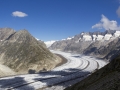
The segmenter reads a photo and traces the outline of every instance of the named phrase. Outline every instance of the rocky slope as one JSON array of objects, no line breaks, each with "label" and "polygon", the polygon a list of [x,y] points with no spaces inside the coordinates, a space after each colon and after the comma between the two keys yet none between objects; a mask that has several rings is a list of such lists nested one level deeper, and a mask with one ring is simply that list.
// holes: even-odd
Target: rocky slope
[{"label": "rocky slope", "polygon": [[89,47],[85,49],[84,54],[91,55],[98,57],[100,57],[106,59],[111,59],[111,60],[116,57],[120,54],[120,38],[114,38],[116,39],[104,42],[100,41],[102,42],[99,41],[99,42],[92,43]]},{"label": "rocky slope", "polygon": [[85,79],[78,83],[70,87],[65,89],[66,90],[120,90],[120,54],[118,57],[114,59],[107,65],[99,70],[95,72],[91,75]]},{"label": "rocky slope", "polygon": [[15,30],[8,28],[0,28],[0,64],[5,65],[12,69],[14,71],[20,73],[27,73],[31,70],[33,70],[37,72],[44,69],[45,70],[49,70],[53,68],[60,62],[58,57],[53,54],[44,46],[43,42],[40,42],[35,39],[27,30],[21,30],[16,32]]},{"label": "rocky slope", "polygon": [[4,65],[0,64],[0,77],[6,76],[15,75],[16,74],[13,70],[8,67]]},{"label": "rocky slope", "polygon": [[[67,39],[59,41],[54,42],[56,43],[51,44],[53,45],[49,48],[55,50],[59,50],[69,52],[79,53],[81,54],[92,55],[100,58],[111,59],[115,56],[112,56],[113,53],[116,53],[116,55],[119,54],[119,46],[118,42],[119,44],[120,31],[106,30],[108,31],[102,32],[86,32],[86,33],[84,32],[74,36],[74,37]],[[114,45],[114,49],[113,47]]]}]

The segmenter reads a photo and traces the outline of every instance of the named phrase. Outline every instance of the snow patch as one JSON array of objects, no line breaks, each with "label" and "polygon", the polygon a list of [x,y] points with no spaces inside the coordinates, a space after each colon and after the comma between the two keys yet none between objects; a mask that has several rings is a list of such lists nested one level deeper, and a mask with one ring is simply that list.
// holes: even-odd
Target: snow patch
[{"label": "snow patch", "polygon": [[84,35],[84,33],[81,33],[81,35]]},{"label": "snow patch", "polygon": [[68,37],[67,40],[71,40],[73,38]]},{"label": "snow patch", "polygon": [[63,39],[61,40],[65,40],[67,39]]},{"label": "snow patch", "polygon": [[83,35],[83,40],[87,41],[91,41],[92,39],[93,38],[89,35]]},{"label": "snow patch", "polygon": [[62,39],[62,41],[67,40],[72,40],[70,39],[74,38],[74,35],[73,37],[69,37],[65,39]]},{"label": "snow patch", "polygon": [[115,37],[119,37],[120,35],[120,31],[116,31],[113,36]]},{"label": "snow patch", "polygon": [[97,38],[98,41],[103,39],[104,36],[102,35],[98,35]]},{"label": "snow patch", "polygon": [[43,43],[45,43],[47,47],[49,47],[55,42],[57,41],[55,40],[51,40],[53,41],[47,41]]},{"label": "snow patch", "polygon": [[68,37],[67,40],[72,40],[70,39],[74,38],[74,35],[73,37]]},{"label": "snow patch", "polygon": [[107,34],[104,36],[104,40],[111,40],[109,39],[113,36],[111,34]]},{"label": "snow patch", "polygon": [[39,41],[38,37],[37,39],[36,37],[35,39]]},{"label": "snow patch", "polygon": [[97,38],[97,36],[95,35],[93,35],[93,40],[94,42]]}]

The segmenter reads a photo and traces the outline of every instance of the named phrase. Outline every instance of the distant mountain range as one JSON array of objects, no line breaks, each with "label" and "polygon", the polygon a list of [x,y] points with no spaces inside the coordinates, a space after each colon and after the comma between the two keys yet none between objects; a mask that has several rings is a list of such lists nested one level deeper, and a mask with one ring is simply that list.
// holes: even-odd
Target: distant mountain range
[{"label": "distant mountain range", "polygon": [[79,34],[72,37],[73,38],[68,38],[63,40],[54,42],[49,48],[49,49],[58,50],[64,51],[67,52],[78,53],[87,55],[91,55],[97,57],[107,59],[112,59],[120,53],[119,49],[120,45],[119,46],[120,40],[120,31],[111,30],[107,30],[104,32],[97,31],[95,32],[83,32]]},{"label": "distant mountain range", "polygon": [[22,73],[20,74],[27,73],[31,70],[38,72],[41,70],[50,70],[54,68],[60,61],[58,57],[50,52],[45,45],[44,42],[36,40],[27,30],[24,30],[16,31],[10,28],[0,28],[0,64],[8,67],[12,70],[17,73]]},{"label": "distant mountain range", "polygon": [[110,30],[108,30],[104,32],[98,32],[100,31],[94,32],[83,32],[77,35],[76,35],[72,38],[54,42],[49,49],[65,51],[66,52],[78,53],[87,55],[91,55],[98,58],[102,58],[102,59],[110,61],[110,63],[104,67],[99,70],[98,70],[83,80],[72,86],[65,89],[66,90],[120,90],[120,70],[120,31]]}]

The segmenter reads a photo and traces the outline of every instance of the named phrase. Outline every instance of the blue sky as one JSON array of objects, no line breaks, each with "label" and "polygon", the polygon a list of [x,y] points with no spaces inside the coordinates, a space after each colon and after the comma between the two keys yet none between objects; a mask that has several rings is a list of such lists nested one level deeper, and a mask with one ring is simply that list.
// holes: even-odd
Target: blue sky
[{"label": "blue sky", "polygon": [[106,29],[115,29],[120,30],[120,0],[0,0],[0,28],[8,27],[12,28],[16,30],[26,29],[35,37],[44,41],[55,40],[60,40],[66,38],[70,36],[73,36],[80,33],[81,32],[86,32],[90,31],[91,32],[100,30],[102,31]]}]

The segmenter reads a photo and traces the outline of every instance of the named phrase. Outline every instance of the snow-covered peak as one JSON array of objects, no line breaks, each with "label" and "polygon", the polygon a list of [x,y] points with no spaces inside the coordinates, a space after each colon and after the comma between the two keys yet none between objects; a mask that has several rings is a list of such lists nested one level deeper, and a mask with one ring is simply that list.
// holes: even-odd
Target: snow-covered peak
[{"label": "snow-covered peak", "polygon": [[74,35],[73,37],[69,37],[65,39],[61,39],[64,40],[72,40],[70,39],[74,38]]},{"label": "snow-covered peak", "polygon": [[92,39],[93,38],[89,35],[83,35],[83,40],[87,41],[91,41]]},{"label": "snow-covered peak", "polygon": [[74,35],[73,37],[68,37],[67,40],[72,40],[70,39],[74,38]]},{"label": "snow-covered peak", "polygon": [[84,33],[81,33],[81,35],[84,35]]},{"label": "snow-covered peak", "polygon": [[93,40],[94,42],[97,38],[97,36],[95,35],[93,35]]},{"label": "snow-covered peak", "polygon": [[98,40],[98,41],[103,39],[104,36],[102,35],[98,35],[96,40]]},{"label": "snow-covered peak", "polygon": [[34,39],[38,40],[40,39],[36,38]]},{"label": "snow-covered peak", "polygon": [[43,43],[45,43],[47,47],[49,47],[55,42],[57,41],[55,40],[51,40],[53,41],[47,41]]},{"label": "snow-covered peak", "polygon": [[109,39],[113,36],[111,34],[107,34],[104,36],[104,40],[111,40]]},{"label": "snow-covered peak", "polygon": [[71,40],[73,38],[68,37],[67,40]]},{"label": "snow-covered peak", "polygon": [[117,31],[114,33],[114,37],[119,37],[120,35],[120,31]]}]

